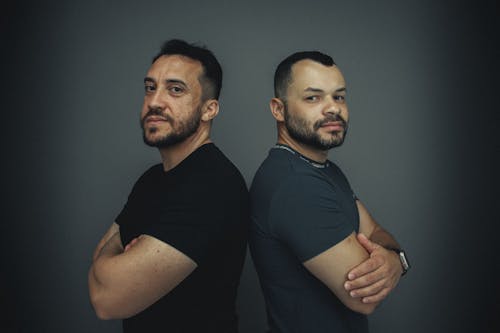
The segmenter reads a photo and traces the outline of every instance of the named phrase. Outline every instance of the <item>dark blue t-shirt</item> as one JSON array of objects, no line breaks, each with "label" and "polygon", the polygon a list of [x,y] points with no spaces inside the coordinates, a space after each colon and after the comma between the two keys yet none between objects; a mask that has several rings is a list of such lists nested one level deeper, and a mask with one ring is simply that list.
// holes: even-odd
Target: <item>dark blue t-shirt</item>
[{"label": "dark blue t-shirt", "polygon": [[304,262],[332,247],[359,229],[359,215],[356,204],[356,199],[346,178],[338,167],[330,161],[323,165],[313,165],[298,154],[286,149],[273,148],[255,175],[251,188],[251,220],[250,247],[252,257],[258,273],[267,308],[269,329],[274,333],[368,332],[367,317],[349,309],[332,293],[328,287],[315,277],[303,266]]}]

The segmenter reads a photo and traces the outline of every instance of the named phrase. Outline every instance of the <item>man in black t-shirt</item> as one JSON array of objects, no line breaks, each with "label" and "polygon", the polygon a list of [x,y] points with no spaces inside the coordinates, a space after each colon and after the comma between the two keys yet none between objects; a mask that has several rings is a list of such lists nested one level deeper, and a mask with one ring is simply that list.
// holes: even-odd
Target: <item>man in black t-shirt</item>
[{"label": "man in black t-shirt", "polygon": [[123,209],[97,246],[88,276],[91,301],[99,319],[123,319],[123,332],[237,332],[235,305],[236,292],[245,256],[248,221],[248,194],[244,180],[236,168],[210,140],[211,123],[219,111],[218,99],[222,80],[222,70],[217,60],[209,50],[178,40],[172,40],[165,43],[153,62],[144,80],[145,94],[141,117],[144,143],[159,149],[163,161],[145,172],[135,184]]},{"label": "man in black t-shirt", "polygon": [[340,71],[329,56],[315,51],[295,53],[281,62],[275,73],[275,95],[270,104],[272,114],[277,121],[278,143],[271,151],[256,173],[251,188],[251,218],[250,249],[265,297],[270,331],[276,333],[368,332],[367,315],[372,312],[376,306],[397,285],[399,278],[408,268],[404,253],[392,236],[377,224],[354,194],[345,176],[337,166],[327,159],[329,149],[341,145],[347,132],[348,110],[345,102],[346,84]]}]

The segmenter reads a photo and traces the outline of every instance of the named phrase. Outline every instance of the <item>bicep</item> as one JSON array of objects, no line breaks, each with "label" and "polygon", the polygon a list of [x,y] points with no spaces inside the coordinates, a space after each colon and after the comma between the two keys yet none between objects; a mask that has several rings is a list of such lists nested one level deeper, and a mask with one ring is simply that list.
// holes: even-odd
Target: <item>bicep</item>
[{"label": "bicep", "polygon": [[364,304],[357,298],[352,298],[344,288],[344,284],[347,278],[347,273],[353,268],[368,258],[369,254],[359,243],[356,238],[356,234],[354,232],[340,242],[314,257],[304,262],[304,266],[317,278],[327,286],[343,304],[352,310],[367,314],[373,311],[373,305]]},{"label": "bicep", "polygon": [[140,312],[168,293],[193,272],[197,265],[192,259],[168,244],[150,236],[142,235],[134,245],[128,251],[113,257],[104,258],[96,264],[95,271],[100,277],[103,289],[102,294],[103,306],[110,311],[109,317],[116,318],[128,317]]}]

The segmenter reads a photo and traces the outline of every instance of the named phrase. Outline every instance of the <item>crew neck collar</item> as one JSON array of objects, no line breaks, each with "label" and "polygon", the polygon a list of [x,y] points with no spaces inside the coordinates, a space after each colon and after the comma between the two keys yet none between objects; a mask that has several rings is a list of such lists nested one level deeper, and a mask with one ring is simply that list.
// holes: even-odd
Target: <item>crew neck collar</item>
[{"label": "crew neck collar", "polygon": [[274,148],[281,149],[285,150],[297,156],[312,166],[319,169],[323,169],[329,167],[331,163],[327,160],[323,163],[316,161],[313,160],[303,155],[289,146],[284,144],[277,143],[274,147]]}]

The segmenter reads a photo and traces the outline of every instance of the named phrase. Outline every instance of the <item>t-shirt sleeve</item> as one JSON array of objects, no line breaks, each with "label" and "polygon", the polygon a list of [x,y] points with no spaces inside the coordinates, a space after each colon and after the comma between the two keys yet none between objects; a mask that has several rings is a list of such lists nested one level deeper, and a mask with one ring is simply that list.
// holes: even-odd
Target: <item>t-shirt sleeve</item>
[{"label": "t-shirt sleeve", "polygon": [[271,230],[276,236],[287,244],[301,262],[306,261],[330,248],[350,235],[355,229],[354,221],[348,215],[338,198],[339,194],[337,189],[319,176],[311,174],[299,174],[288,180],[278,189],[272,199],[269,220],[272,221]]},{"label": "t-shirt sleeve", "polygon": [[205,207],[197,205],[193,201],[180,204],[177,206],[172,206],[162,211],[159,217],[145,228],[144,233],[154,237],[166,243],[180,251],[192,259],[199,265],[207,259],[213,252],[218,242],[218,240],[222,235],[221,220],[218,216],[217,212],[212,212],[208,215]]},{"label": "t-shirt sleeve", "polygon": [[223,207],[217,203],[218,198],[210,192],[211,186],[199,186],[199,179],[195,177],[180,188],[174,190],[175,194],[165,196],[164,185],[158,185],[158,173],[148,172],[137,181],[123,209],[115,220],[120,226],[123,245],[142,234],[154,237],[170,245],[194,260],[198,265],[212,255],[217,248],[219,239],[226,237],[228,228],[224,226],[225,220]]}]

